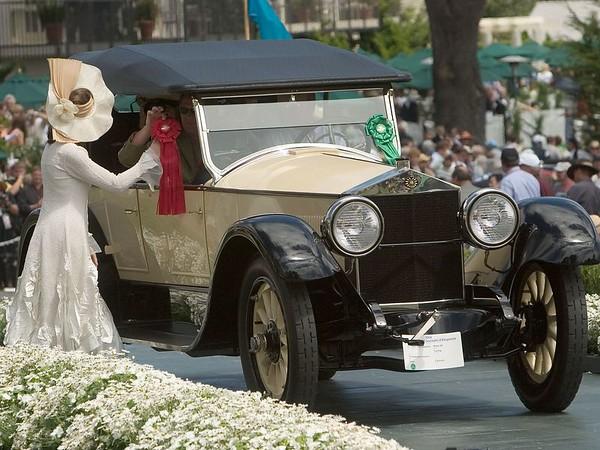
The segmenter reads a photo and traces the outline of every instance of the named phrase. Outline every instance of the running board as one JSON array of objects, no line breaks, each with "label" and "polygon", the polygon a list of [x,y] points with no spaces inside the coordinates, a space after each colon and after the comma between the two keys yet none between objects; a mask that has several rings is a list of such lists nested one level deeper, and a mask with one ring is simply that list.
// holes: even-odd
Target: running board
[{"label": "running board", "polygon": [[134,321],[119,324],[117,328],[124,343],[138,343],[150,346],[159,349],[185,352],[191,350],[199,335],[200,331],[197,326],[187,322],[167,321]]}]

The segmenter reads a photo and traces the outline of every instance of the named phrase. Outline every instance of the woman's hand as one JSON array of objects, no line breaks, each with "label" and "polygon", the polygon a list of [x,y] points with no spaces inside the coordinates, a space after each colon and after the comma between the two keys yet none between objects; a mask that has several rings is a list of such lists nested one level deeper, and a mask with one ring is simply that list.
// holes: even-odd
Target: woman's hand
[{"label": "woman's hand", "polygon": [[91,255],[90,256],[93,263],[96,267],[98,267],[98,263],[97,256],[95,253],[91,253]]},{"label": "woman's hand", "polygon": [[152,126],[155,121],[162,118],[165,118],[165,112],[163,108],[164,107],[156,106],[148,110],[146,116],[146,120],[145,127],[151,129]]}]

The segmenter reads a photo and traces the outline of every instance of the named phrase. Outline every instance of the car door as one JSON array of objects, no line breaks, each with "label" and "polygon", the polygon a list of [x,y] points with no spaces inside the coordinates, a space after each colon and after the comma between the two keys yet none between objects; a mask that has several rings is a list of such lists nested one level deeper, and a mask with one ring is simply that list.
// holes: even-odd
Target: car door
[{"label": "car door", "polygon": [[206,239],[204,209],[204,192],[201,186],[185,186],[186,213],[178,215],[157,215],[157,206],[159,194],[158,190],[153,192],[148,189],[142,189],[138,190],[142,233],[148,255],[151,272],[156,275],[155,281],[172,285],[205,287],[209,285],[210,274],[206,244]]},{"label": "car door", "polygon": [[108,254],[112,254],[121,278],[123,279],[136,280],[145,278],[149,269],[141,231],[137,190],[135,186],[123,192],[113,192],[103,191],[94,187],[90,195],[89,206],[103,230],[108,243],[103,250]]}]

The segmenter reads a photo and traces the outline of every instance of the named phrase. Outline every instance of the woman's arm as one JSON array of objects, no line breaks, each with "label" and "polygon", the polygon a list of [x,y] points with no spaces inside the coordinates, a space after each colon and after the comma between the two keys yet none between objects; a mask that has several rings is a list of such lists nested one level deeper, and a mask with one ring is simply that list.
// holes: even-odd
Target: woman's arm
[{"label": "woman's arm", "polygon": [[129,169],[122,173],[117,175],[107,170],[90,159],[85,149],[76,145],[72,145],[65,151],[63,162],[65,171],[70,175],[80,180],[103,189],[111,191],[125,191],[148,170],[158,166],[157,162],[154,159],[148,152],[144,152],[139,162]]}]

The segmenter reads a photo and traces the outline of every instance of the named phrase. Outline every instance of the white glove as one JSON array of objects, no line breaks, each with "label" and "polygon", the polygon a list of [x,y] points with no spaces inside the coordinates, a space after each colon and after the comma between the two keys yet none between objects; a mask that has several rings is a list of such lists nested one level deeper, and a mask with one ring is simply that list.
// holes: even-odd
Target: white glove
[{"label": "white glove", "polygon": [[142,155],[138,163],[143,171],[144,172],[141,177],[148,185],[151,191],[154,191],[154,187],[160,184],[160,178],[162,174],[162,168],[160,164],[160,144],[154,140],[151,145]]}]

